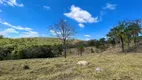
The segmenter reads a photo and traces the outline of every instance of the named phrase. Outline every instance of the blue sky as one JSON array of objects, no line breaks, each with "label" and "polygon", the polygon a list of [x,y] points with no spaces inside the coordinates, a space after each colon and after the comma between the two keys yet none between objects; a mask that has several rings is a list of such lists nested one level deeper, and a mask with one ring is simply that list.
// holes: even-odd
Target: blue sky
[{"label": "blue sky", "polygon": [[6,37],[16,38],[25,37],[49,37],[54,36],[54,31],[52,30],[48,30],[48,26],[49,26],[57,22],[61,19],[65,19],[66,20],[76,28],[77,33],[75,36],[75,38],[86,40],[93,39],[98,39],[104,37],[112,27],[114,27],[119,21],[141,19],[142,17],[142,0],[91,0],[41,0],[0,0],[0,34],[5,36]]}]

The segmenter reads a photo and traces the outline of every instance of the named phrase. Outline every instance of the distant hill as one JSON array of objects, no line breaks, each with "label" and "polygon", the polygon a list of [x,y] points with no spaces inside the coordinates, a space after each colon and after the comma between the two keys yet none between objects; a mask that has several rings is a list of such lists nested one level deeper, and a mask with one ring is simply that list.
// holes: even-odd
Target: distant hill
[{"label": "distant hill", "polygon": [[1,45],[12,44],[18,44],[21,45],[19,44],[23,45],[21,44],[32,45],[48,45],[61,44],[61,41],[57,38],[19,38],[15,39],[7,38],[3,38],[5,39],[0,39],[0,45],[3,46]]},{"label": "distant hill", "polygon": [[[19,44],[23,45],[21,44],[32,45],[54,45],[61,44],[61,40],[58,38],[49,38],[41,37],[38,37],[34,38],[18,38],[14,39],[10,38],[6,38],[0,39],[0,46],[8,44],[18,44],[21,45]],[[74,44],[82,40],[72,40],[74,41],[71,41],[69,42]]]}]

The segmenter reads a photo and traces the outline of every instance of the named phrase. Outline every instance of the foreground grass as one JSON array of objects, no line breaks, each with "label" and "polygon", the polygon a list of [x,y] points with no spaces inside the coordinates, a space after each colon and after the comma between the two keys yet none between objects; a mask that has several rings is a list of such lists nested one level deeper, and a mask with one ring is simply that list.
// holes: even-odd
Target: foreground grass
[{"label": "foreground grass", "polygon": [[[38,59],[20,60],[16,60],[0,61],[0,80],[142,80],[142,54],[138,54],[134,53],[136,54],[90,54],[82,56],[83,57],[77,56],[71,56],[66,58],[62,58],[44,59]],[[89,64],[85,66],[77,65],[77,62],[81,60],[84,60],[89,62]],[[103,70],[96,70],[96,68],[99,68]],[[24,67],[26,66],[30,67],[28,68]]]}]

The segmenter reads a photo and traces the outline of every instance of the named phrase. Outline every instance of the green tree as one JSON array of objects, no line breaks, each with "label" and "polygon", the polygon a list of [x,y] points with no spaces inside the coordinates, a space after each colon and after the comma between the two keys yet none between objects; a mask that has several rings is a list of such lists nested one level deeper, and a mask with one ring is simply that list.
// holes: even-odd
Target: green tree
[{"label": "green tree", "polygon": [[0,35],[0,39],[3,39],[5,37],[2,35]]},{"label": "green tree", "polygon": [[137,42],[137,37],[140,36],[138,35],[142,33],[141,28],[141,21],[140,20],[137,20],[129,22],[130,26],[129,24],[129,29],[131,32],[132,38],[133,36],[134,43],[136,46]]},{"label": "green tree", "polygon": [[85,50],[83,45],[81,43],[77,48],[78,53],[82,56],[82,54],[84,51]]},{"label": "green tree", "polygon": [[98,41],[100,41],[101,45],[105,45],[106,41],[105,38],[102,38]]},{"label": "green tree", "polygon": [[132,37],[131,34],[131,30],[129,28],[129,26],[125,28],[125,33],[127,37],[127,41],[126,39],[127,45],[128,50],[130,48],[131,38]]},{"label": "green tree", "polygon": [[126,37],[125,30],[125,26],[124,22],[120,22],[118,26],[117,26],[112,29],[111,30],[107,35],[108,37],[116,40],[119,40],[121,43],[122,52],[124,52],[124,44]]}]

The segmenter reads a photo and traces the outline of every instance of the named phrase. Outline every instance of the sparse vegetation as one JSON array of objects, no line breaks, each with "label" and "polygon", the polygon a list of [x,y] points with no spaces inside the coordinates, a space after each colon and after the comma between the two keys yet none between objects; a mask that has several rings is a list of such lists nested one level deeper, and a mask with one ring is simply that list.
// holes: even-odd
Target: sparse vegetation
[{"label": "sparse vegetation", "polygon": [[[68,79],[75,80],[99,80],[140,80],[142,79],[141,74],[142,76],[142,58],[142,54],[126,54],[128,55],[122,54],[86,54],[81,57],[79,56],[68,56],[67,58],[59,57],[61,58],[43,59],[32,59],[20,60],[16,60],[0,61],[0,80],[70,80]],[[90,63],[85,66],[83,66],[77,65],[77,62],[81,60],[85,60]],[[26,65],[30,67],[30,69],[23,69],[23,65]],[[103,70],[97,70],[98,68]]]}]

